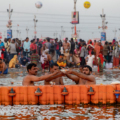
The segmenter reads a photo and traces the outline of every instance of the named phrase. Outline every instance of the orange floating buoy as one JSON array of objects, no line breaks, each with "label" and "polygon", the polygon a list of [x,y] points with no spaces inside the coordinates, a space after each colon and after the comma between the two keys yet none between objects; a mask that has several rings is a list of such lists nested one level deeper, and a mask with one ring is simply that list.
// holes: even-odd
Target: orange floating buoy
[{"label": "orange floating buoy", "polygon": [[51,88],[51,85],[47,85],[43,86],[15,86],[11,88],[12,87],[5,86],[1,86],[0,89],[0,105],[12,105],[10,104],[19,105],[35,105],[39,104],[46,105],[52,104],[50,105],[57,104],[66,104],[73,105],[71,104],[77,105],[84,103],[82,104],[90,104],[88,103],[98,104],[100,103],[105,104],[109,103],[111,104],[116,103],[120,103],[120,98],[119,96],[116,100],[116,96],[113,94],[118,94],[118,90],[120,94],[120,85],[64,85],[53,85]]}]

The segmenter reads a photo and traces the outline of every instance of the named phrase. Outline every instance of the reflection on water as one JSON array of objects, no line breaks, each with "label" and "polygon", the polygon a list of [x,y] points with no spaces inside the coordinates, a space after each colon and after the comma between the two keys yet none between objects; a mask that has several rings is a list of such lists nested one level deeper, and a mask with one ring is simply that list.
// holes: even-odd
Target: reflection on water
[{"label": "reflection on water", "polygon": [[[21,68],[19,69],[9,69],[9,74],[1,76],[0,77],[0,85],[3,86],[22,86],[22,81],[25,75],[27,75],[27,72],[26,68]],[[96,79],[96,83],[99,84],[109,84],[114,81],[119,81],[120,79],[120,70],[118,69],[114,69],[112,70],[105,70],[103,71],[105,72],[101,73],[96,72],[96,70],[93,71],[93,75],[95,75]],[[66,77],[63,77],[64,84],[67,85],[75,84],[76,83]],[[44,81],[39,82],[35,83],[35,85],[44,85]],[[41,74],[41,70],[38,71],[38,76],[39,76],[43,75]],[[74,70],[79,71],[78,69],[74,69]],[[48,72],[47,70],[46,72]]]},{"label": "reflection on water", "polygon": [[64,105],[50,105],[32,106],[29,105],[25,106],[18,105],[16,106],[0,106],[0,117],[2,120],[7,119],[12,119],[10,120],[18,119],[22,119],[37,120],[71,120],[104,120],[106,119],[113,120],[113,118],[117,120],[119,120],[120,118],[120,106],[102,106],[78,105],[73,105],[75,106],[70,105],[66,105],[64,109]]}]

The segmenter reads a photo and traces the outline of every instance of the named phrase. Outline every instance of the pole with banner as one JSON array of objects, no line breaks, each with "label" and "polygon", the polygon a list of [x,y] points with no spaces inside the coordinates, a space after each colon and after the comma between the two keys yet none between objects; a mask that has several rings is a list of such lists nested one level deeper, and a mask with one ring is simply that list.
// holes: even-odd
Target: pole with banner
[{"label": "pole with banner", "polygon": [[77,37],[77,31],[76,24],[79,24],[79,13],[80,12],[76,11],[76,6],[77,0],[74,0],[74,12],[72,12],[72,20],[71,24],[74,24],[74,29],[75,33],[71,35],[74,36],[75,40]]},{"label": "pole with banner", "polygon": [[11,30],[7,30],[7,38],[12,38],[12,30],[10,29]]}]

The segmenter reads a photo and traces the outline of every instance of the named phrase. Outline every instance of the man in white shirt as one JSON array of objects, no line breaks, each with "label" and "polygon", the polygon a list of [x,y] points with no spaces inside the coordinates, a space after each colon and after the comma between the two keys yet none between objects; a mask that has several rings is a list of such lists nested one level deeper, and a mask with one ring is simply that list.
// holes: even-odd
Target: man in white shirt
[{"label": "man in white shirt", "polygon": [[24,56],[28,57],[28,55],[30,52],[30,42],[28,37],[27,36],[26,40],[23,45],[24,53],[23,51]]}]

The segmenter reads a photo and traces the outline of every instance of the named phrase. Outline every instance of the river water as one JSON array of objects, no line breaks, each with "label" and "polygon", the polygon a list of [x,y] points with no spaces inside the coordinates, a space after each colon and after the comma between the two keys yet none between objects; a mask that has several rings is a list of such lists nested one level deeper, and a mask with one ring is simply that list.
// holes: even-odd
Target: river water
[{"label": "river water", "polygon": [[[37,105],[24,105],[6,106],[0,106],[0,120],[22,120],[20,119],[27,120],[107,120],[105,119],[114,120],[120,120],[120,107],[119,105],[115,106],[109,106],[103,105],[101,106],[85,105],[80,104],[80,105]],[[24,77],[27,73],[26,68],[22,68],[18,69],[9,69],[9,74],[1,76],[0,77],[0,85],[3,86],[22,86],[22,81]],[[103,73],[97,73],[97,71],[95,67],[92,74],[95,75],[97,84],[109,84],[114,81],[120,81],[120,71],[119,69],[115,69],[109,70],[110,69],[105,69]],[[67,85],[75,84],[73,81],[65,77],[63,77],[64,84]],[[40,85],[44,85],[44,81],[40,82],[35,83],[36,86]],[[38,75],[39,77],[41,74],[41,70],[39,70]],[[78,71],[80,70],[76,69],[74,70]]]},{"label": "river water", "polygon": [[[22,86],[22,82],[23,78],[27,75],[27,71],[26,68],[21,68],[19,69],[9,69],[9,74],[1,76],[0,77],[0,85],[3,86]],[[108,70],[110,69],[105,69],[103,73],[98,73],[96,67],[95,69],[94,67],[92,75],[93,74],[96,78],[96,84],[109,84],[113,82],[114,81],[119,81],[120,79],[120,70],[118,69],[114,69],[110,70],[112,69]],[[66,77],[63,77],[64,84],[67,85],[71,85],[76,83]],[[44,81],[40,82],[35,83],[36,86],[40,85],[44,85]],[[38,76],[41,76],[42,75],[41,72],[43,70],[39,70],[38,72]],[[77,69],[74,69],[74,70],[79,72],[79,69],[75,68]],[[46,72],[48,72],[47,70]]]}]

